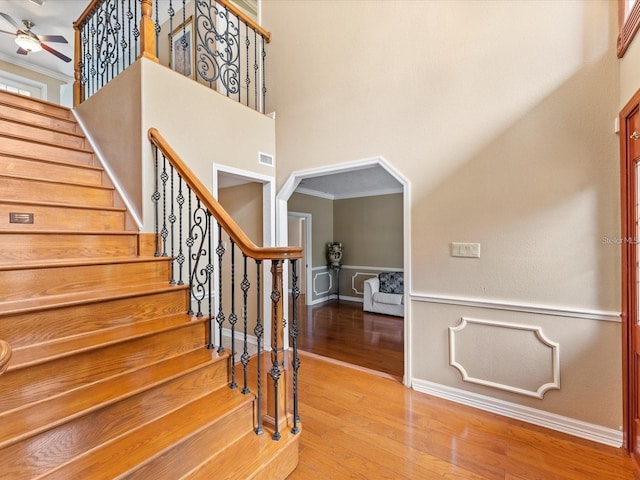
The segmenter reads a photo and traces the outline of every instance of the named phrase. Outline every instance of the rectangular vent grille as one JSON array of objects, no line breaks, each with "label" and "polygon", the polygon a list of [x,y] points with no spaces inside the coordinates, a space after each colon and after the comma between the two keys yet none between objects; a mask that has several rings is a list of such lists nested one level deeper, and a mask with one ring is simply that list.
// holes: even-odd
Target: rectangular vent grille
[{"label": "rectangular vent grille", "polygon": [[270,166],[274,166],[274,159],[272,155],[270,155],[263,153],[259,153],[259,163],[261,164]]},{"label": "rectangular vent grille", "polygon": [[19,224],[34,224],[34,213],[24,213],[10,212],[9,217],[10,223]]}]

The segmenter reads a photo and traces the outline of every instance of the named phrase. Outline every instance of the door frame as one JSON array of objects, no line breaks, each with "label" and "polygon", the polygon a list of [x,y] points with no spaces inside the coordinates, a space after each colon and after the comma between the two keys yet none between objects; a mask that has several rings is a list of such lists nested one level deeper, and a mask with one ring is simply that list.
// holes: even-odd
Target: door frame
[{"label": "door frame", "polygon": [[405,292],[404,321],[404,367],[403,384],[410,388],[412,383],[412,361],[411,314],[411,237],[410,182],[396,170],[382,157],[374,157],[363,160],[292,172],[287,179],[276,196],[276,241],[278,246],[285,246],[288,240],[287,227],[288,200],[303,179],[330,174],[352,171],[371,166],[380,166],[385,170],[402,185],[403,199],[403,247],[404,251],[403,264]]},{"label": "door frame", "polygon": [[311,263],[312,241],[312,214],[306,213],[288,211],[288,216],[305,219],[305,235],[304,256],[303,260],[306,266],[305,271],[305,305],[308,305],[311,300],[312,293],[311,284],[312,270],[310,267]]},{"label": "door frame", "polygon": [[623,374],[623,444],[633,460],[638,466],[638,459],[634,458],[633,451],[636,446],[633,437],[633,413],[640,399],[636,392],[640,386],[634,372],[634,353],[637,340],[634,335],[634,327],[637,320],[638,311],[637,296],[637,251],[635,239],[637,232],[634,218],[637,214],[637,181],[635,176],[634,159],[630,158],[628,118],[638,110],[640,105],[640,90],[638,90],[621,111],[619,116],[620,128],[620,173],[621,203],[621,294],[622,348],[623,357],[622,362]]}]

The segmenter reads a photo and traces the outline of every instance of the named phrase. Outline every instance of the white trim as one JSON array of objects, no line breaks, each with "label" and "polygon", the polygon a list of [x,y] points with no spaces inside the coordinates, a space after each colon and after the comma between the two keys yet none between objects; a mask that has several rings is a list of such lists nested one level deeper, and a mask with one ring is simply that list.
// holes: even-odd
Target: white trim
[{"label": "white trim", "polygon": [[622,446],[623,436],[621,431],[536,409],[451,387],[420,379],[413,379],[412,384],[413,389],[420,392],[504,416],[565,433],[618,448]]},{"label": "white trim", "polygon": [[[359,276],[369,276],[370,278],[374,278],[378,276],[378,274],[374,273],[356,271],[354,275],[351,275],[351,288],[353,292],[360,295],[364,295],[364,291],[360,291],[356,289],[355,284],[355,279]],[[362,297],[360,300],[363,301]]]},{"label": "white trim", "polygon": [[340,298],[341,302],[342,300],[360,303],[364,303],[364,299],[361,297],[352,297],[347,295],[341,294],[340,293]]},{"label": "white trim", "polygon": [[298,193],[330,200],[337,200],[366,197],[387,195],[394,194],[403,193],[403,188],[392,188],[354,192],[336,195],[320,191],[302,187],[297,187],[296,192]]},{"label": "white trim", "polygon": [[105,171],[119,194],[129,213],[137,225],[139,230],[143,231],[143,223],[136,213],[135,209],[129,200],[113,172],[104,158],[105,158],[101,151],[97,146],[89,130],[84,123],[81,117],[77,113],[75,109],[71,109],[72,112],[77,122],[80,126],[94,153],[97,157],[101,166]]},{"label": "white trim", "polygon": [[604,311],[576,309],[569,307],[531,304],[524,304],[505,302],[497,300],[485,300],[480,298],[445,296],[416,293],[412,293],[410,296],[411,301],[454,305],[481,308],[510,311],[522,313],[532,313],[545,315],[615,322],[621,323],[620,313],[612,311]]},{"label": "white trim", "polygon": [[[386,272],[402,272],[405,270],[402,268],[385,267],[367,266],[359,266],[345,265],[340,266],[342,269],[359,270],[372,270]],[[364,273],[366,272],[361,272]]]},{"label": "white trim", "polygon": [[[524,395],[542,399],[547,391],[551,389],[560,389],[560,371],[559,344],[549,340],[543,335],[541,327],[516,324],[512,324],[496,321],[482,320],[467,318],[463,317],[458,325],[454,327],[449,327],[449,363],[461,373],[463,381],[500,389]],[[469,374],[463,365],[456,360],[456,333],[461,332],[469,324],[473,324],[533,332],[540,342],[551,349],[551,369],[553,373],[552,381],[541,385],[536,391],[528,390],[511,385],[504,384],[484,379],[473,377]]]},{"label": "white trim", "polygon": [[[312,288],[314,296],[319,297],[317,296],[323,295],[328,293],[332,290],[333,284],[332,276],[333,278],[333,276],[330,271],[326,270],[326,271],[315,274],[312,279]],[[316,289],[316,279],[321,275],[327,275],[329,278],[329,285],[327,290],[326,291],[318,292]]]},{"label": "white trim", "polygon": [[292,216],[299,219],[302,218],[305,220],[305,242],[302,262],[306,263],[305,264],[305,301],[307,305],[312,295],[312,290],[311,286],[312,282],[312,268],[310,268],[312,261],[311,257],[312,247],[312,214],[288,211],[288,216]]}]

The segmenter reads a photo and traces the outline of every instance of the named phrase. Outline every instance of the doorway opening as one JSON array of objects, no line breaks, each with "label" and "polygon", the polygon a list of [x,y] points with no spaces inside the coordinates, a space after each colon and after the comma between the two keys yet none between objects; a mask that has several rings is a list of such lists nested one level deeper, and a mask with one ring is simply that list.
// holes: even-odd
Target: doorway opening
[{"label": "doorway opening", "polygon": [[[326,199],[337,199],[374,196],[396,195],[400,197],[400,211],[398,215],[402,216],[400,258],[401,268],[404,273],[405,298],[404,305],[404,317],[395,317],[402,327],[403,383],[410,387],[411,375],[411,340],[409,335],[411,324],[410,303],[408,299],[411,283],[410,260],[410,233],[409,182],[380,156],[370,159],[320,168],[293,172],[284,184],[276,198],[276,215],[278,219],[276,236],[278,245],[288,245],[288,224],[289,200],[296,193],[310,194],[310,190],[314,190],[320,198],[324,195]],[[335,298],[335,273],[327,266],[324,239],[312,238],[310,272],[307,290],[310,294],[306,304],[312,305],[319,295],[326,293],[325,299]],[[344,294],[349,290],[359,294],[366,276],[376,276],[368,265],[357,265],[345,265],[336,273],[341,276],[343,291],[337,292],[338,299],[359,300]],[[351,274],[345,274],[346,267],[364,271]],[[321,223],[314,214],[314,228]],[[315,231],[323,231],[320,225]],[[349,248],[358,248],[352,244]]]}]

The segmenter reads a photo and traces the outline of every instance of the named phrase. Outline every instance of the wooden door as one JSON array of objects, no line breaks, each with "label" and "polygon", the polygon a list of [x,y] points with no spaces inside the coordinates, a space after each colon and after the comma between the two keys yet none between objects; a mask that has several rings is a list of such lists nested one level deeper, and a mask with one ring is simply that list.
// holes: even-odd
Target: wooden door
[{"label": "wooden door", "polygon": [[622,259],[622,297],[624,405],[625,444],[636,465],[640,465],[640,343],[639,284],[640,276],[639,272],[640,226],[639,221],[640,209],[638,203],[640,196],[638,192],[640,185],[640,90],[622,110],[620,117],[621,189],[622,234],[620,240]]}]

